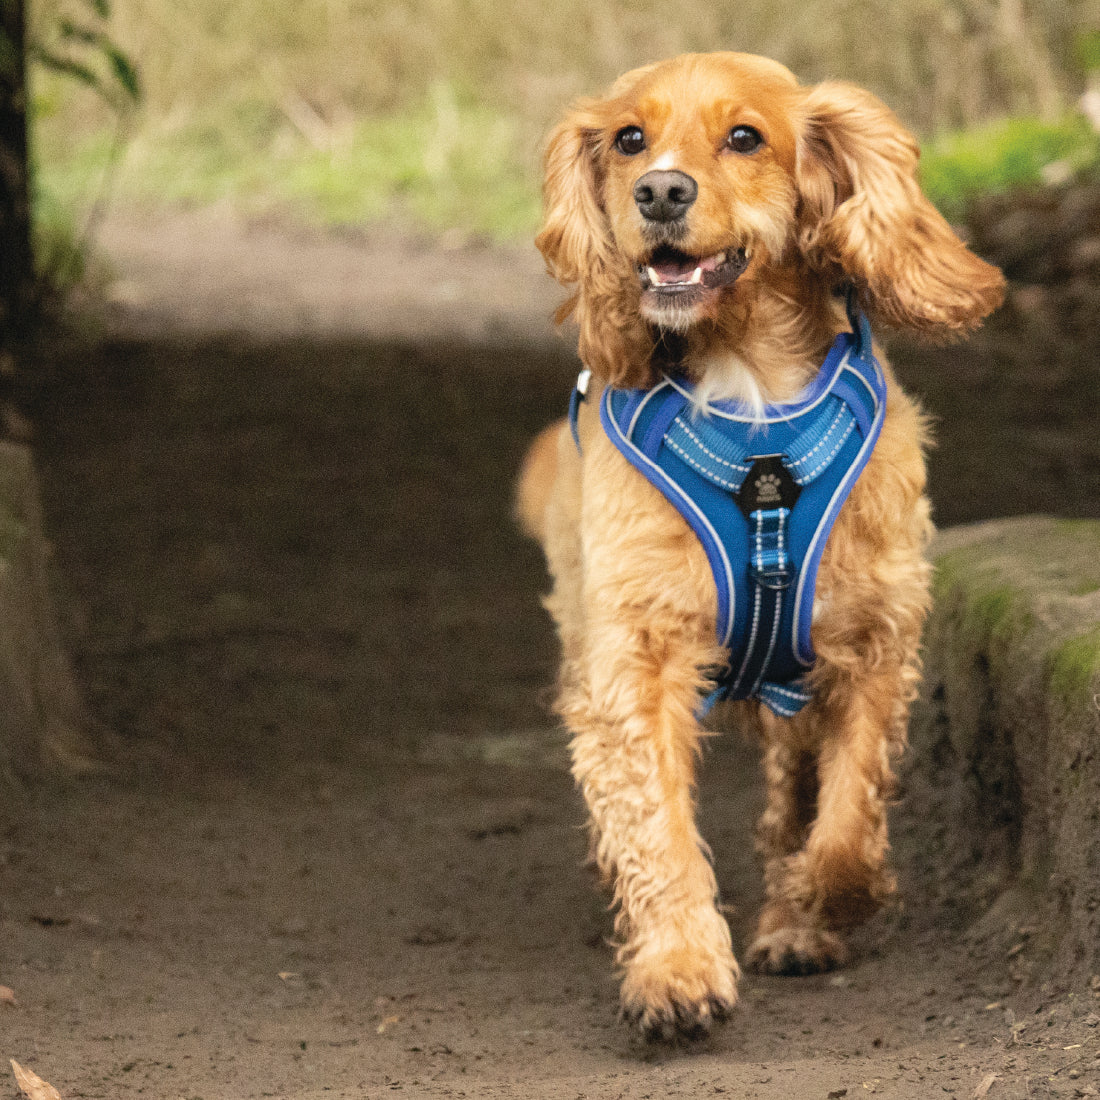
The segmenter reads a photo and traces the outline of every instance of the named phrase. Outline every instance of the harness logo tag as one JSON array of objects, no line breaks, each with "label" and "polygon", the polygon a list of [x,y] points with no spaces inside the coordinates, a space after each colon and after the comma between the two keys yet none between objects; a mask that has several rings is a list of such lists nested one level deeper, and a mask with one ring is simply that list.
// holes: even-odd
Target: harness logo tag
[{"label": "harness logo tag", "polygon": [[757,479],[755,488],[757,496],[757,500],[759,504],[781,503],[780,480],[773,474],[766,474]]},{"label": "harness logo tag", "polygon": [[737,496],[738,505],[747,517],[755,511],[773,509],[779,507],[792,508],[802,490],[783,463],[781,455],[768,455],[755,458]]}]

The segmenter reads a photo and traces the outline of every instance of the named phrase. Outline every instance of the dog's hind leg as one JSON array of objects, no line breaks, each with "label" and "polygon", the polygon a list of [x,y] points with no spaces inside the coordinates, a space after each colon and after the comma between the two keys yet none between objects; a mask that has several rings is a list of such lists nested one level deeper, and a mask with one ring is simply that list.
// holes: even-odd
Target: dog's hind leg
[{"label": "dog's hind leg", "polygon": [[792,720],[778,719],[762,706],[760,716],[767,801],[757,828],[757,849],[763,858],[766,896],[758,922],[757,932],[748,952],[748,966],[764,973],[795,975],[812,973],[836,967],[847,955],[841,937],[823,927],[815,912],[790,897],[793,858],[804,847],[816,814],[819,784],[816,754],[805,747],[805,716]]},{"label": "dog's hind leg", "polygon": [[815,815],[801,850],[785,856],[775,853],[768,867],[768,899],[761,914],[757,936],[750,949],[750,961],[754,968],[770,973],[803,974],[826,970],[844,961],[846,952],[839,934],[873,913],[894,890],[894,881],[886,866],[887,840],[886,801],[894,783],[887,752],[891,741],[886,732],[898,719],[899,676],[892,674],[869,678],[858,687],[852,687],[823,712],[807,714],[804,720],[816,726],[817,750]]},{"label": "dog's hind leg", "polygon": [[844,960],[844,946],[839,937],[818,926],[813,914],[791,901],[787,894],[791,858],[804,846],[816,813],[819,780],[815,754],[804,747],[799,732],[805,721],[780,719],[761,706],[760,721],[767,802],[757,827],[756,846],[763,859],[766,896],[748,958],[749,967],[768,973],[803,974],[830,968]]},{"label": "dog's hind leg", "polygon": [[714,1020],[723,1018],[735,1004],[738,969],[732,953],[729,928],[716,906],[717,882],[695,822],[694,769],[700,731],[695,715],[702,662],[712,656],[708,624],[641,623],[621,611],[588,623],[591,636],[599,639],[598,658],[589,649],[583,677],[562,700],[561,710],[573,731],[574,771],[591,813],[599,869],[615,883],[617,960],[622,969],[622,1011],[650,1038],[703,1035]]}]

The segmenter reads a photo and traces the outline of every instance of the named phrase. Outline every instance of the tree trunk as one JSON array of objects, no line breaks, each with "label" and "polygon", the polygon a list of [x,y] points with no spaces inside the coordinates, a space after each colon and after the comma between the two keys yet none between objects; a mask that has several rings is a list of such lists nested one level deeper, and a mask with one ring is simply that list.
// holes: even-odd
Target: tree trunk
[{"label": "tree trunk", "polygon": [[28,172],[27,113],[24,0],[0,0],[0,390],[5,386],[4,376],[11,374],[14,348],[24,332],[33,295],[34,269],[32,250]]},{"label": "tree trunk", "polygon": [[[28,449],[0,437],[0,815],[12,805],[18,777],[35,774],[45,763],[76,771],[94,766],[84,738],[85,718],[69,662],[61,644],[50,598],[47,571],[48,551],[32,457]],[[17,354],[32,321],[35,287],[29,195],[24,0],[0,0],[0,436],[10,433],[10,400]]]}]

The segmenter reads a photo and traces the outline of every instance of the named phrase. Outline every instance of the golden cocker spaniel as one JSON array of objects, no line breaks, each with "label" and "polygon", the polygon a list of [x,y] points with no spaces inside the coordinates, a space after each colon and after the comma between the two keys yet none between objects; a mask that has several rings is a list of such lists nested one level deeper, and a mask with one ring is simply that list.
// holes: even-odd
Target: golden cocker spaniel
[{"label": "golden cocker spaniel", "polygon": [[[838,288],[849,287],[849,314],[936,336],[964,333],[995,308],[1003,296],[1002,274],[970,252],[919,190],[916,142],[878,98],[845,82],[801,86],[783,65],[747,54],[719,53],[678,57],[624,74],[604,97],[579,101],[551,135],[545,161],[545,222],[536,241],[554,277],[575,291],[559,313],[579,325],[579,354],[592,379],[571,431],[562,421],[533,442],[520,477],[517,508],[522,523],[544,546],[554,586],[547,600],[563,649],[557,707],[572,733],[573,770],[589,809],[593,857],[614,888],[622,1012],[649,1037],[698,1036],[733,1008],[739,973],[706,847],[694,820],[694,768],[702,736],[701,701],[731,663],[732,643],[720,644],[715,567],[683,514],[611,440],[608,396],[673,388],[686,396],[678,428],[712,455],[702,430],[722,411],[754,428],[802,407],[849,323]],[[874,434],[820,553],[812,599],[812,654],[798,687],[809,701],[785,714],[751,696],[729,704],[730,716],[759,735],[768,794],[756,841],[764,863],[766,898],[746,959],[764,973],[806,974],[842,963],[845,930],[874,911],[891,891],[885,807],[919,677],[918,639],[929,604],[929,568],[923,553],[932,530],[925,490],[926,420],[879,355],[873,367],[884,390]],[[840,437],[842,402],[835,422],[818,427]],[[759,592],[781,587],[755,576]],[[786,476],[775,467],[766,490]]]}]

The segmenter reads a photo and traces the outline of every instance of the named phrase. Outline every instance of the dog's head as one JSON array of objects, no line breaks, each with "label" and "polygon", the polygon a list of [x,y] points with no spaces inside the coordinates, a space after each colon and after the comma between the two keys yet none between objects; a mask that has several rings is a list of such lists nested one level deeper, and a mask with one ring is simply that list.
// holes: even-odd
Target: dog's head
[{"label": "dog's head", "polygon": [[816,300],[842,280],[854,282],[864,306],[891,324],[940,336],[969,329],[1000,303],[1004,285],[1000,272],[971,254],[921,192],[916,177],[918,150],[914,140],[879,99],[852,85],[831,82],[803,88],[782,65],[747,54],[684,55],[621,76],[605,98],[580,101],[551,135],[546,157],[545,223],[536,241],[557,280],[577,288],[564,313],[574,312],[580,325],[582,358],[615,385],[645,385],[655,338],[660,332],[732,331],[749,323],[755,303],[767,294]]}]

